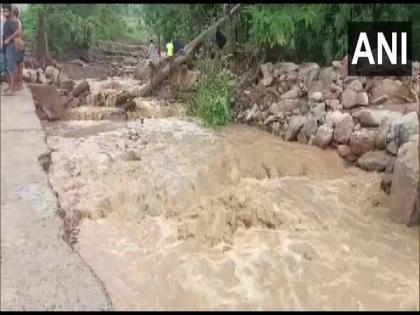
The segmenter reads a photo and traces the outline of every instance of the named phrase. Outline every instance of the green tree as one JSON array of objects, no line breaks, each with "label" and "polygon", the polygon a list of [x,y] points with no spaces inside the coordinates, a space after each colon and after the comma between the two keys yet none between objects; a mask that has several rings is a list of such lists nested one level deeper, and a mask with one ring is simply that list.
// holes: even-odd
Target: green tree
[{"label": "green tree", "polygon": [[48,38],[50,48],[56,55],[77,48],[87,48],[101,41],[130,40],[132,41],[140,38],[144,38],[140,23],[132,23],[134,17],[138,21],[139,12],[132,5],[122,4],[115,4],[113,5],[104,4],[30,4],[27,10],[22,13],[22,23],[26,40],[33,41],[36,39],[38,14],[39,10],[44,10],[46,14]]}]

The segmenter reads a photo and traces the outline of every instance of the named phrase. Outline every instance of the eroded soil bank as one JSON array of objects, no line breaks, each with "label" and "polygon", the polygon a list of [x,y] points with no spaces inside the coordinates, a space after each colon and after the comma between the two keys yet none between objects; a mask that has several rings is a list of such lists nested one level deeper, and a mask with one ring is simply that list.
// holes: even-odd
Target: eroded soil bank
[{"label": "eroded soil bank", "polygon": [[46,126],[48,147],[52,150],[49,179],[68,217],[74,219],[75,248],[103,282],[116,310],[412,310],[419,310],[419,229],[390,223],[388,196],[381,192],[379,175],[345,167],[336,152],[284,141],[255,128],[234,125],[220,130],[205,129],[195,121],[183,118],[167,117],[125,122],[77,121],[50,123]]}]

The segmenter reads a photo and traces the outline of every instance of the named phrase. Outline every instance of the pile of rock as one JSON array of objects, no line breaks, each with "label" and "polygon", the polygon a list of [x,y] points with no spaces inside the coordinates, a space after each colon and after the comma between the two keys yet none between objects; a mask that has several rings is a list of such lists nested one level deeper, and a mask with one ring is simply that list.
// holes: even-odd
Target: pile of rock
[{"label": "pile of rock", "polygon": [[[390,183],[399,179],[406,168],[399,167],[398,172],[393,174],[395,161],[404,161],[403,157],[407,143],[412,143],[415,135],[419,132],[418,108],[419,90],[419,62],[413,63],[413,76],[405,80],[400,80],[393,78],[371,78],[347,76],[346,59],[342,61],[334,61],[331,67],[321,69],[316,63],[307,63],[299,65],[293,63],[261,64],[259,84],[249,89],[265,89],[270,91],[275,97],[273,102],[266,104],[258,104],[258,100],[251,106],[236,113],[235,121],[259,125],[282,137],[287,141],[296,141],[325,148],[334,148],[343,159],[363,169],[370,171],[385,172],[383,187],[388,193],[399,190]],[[417,168],[408,168],[418,177],[418,161]],[[244,95],[252,95],[253,91],[245,90]],[[404,219],[398,220],[408,223],[407,214]]]},{"label": "pile of rock", "polygon": [[63,93],[71,91],[75,86],[75,84],[64,71],[53,66],[47,66],[45,71],[41,68],[35,69],[37,70],[31,69],[24,69],[23,74],[23,80],[28,83],[45,84],[52,85],[58,88],[63,90]]}]

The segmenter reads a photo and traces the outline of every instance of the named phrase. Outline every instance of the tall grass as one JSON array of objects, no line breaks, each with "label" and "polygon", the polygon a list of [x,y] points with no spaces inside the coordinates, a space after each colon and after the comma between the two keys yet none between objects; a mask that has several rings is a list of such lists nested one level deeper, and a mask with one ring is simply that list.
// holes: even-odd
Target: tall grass
[{"label": "tall grass", "polygon": [[205,126],[210,127],[226,126],[231,120],[231,108],[233,100],[233,92],[232,79],[228,72],[225,69],[225,65],[219,55],[212,59],[204,58],[200,65],[200,78],[196,88],[196,90],[189,105],[188,112],[190,115],[194,115],[200,118]]}]

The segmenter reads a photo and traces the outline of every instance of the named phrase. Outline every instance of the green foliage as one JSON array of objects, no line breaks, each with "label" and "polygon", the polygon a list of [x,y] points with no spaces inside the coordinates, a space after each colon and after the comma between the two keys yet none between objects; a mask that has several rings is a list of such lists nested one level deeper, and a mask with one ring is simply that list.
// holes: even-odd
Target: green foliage
[{"label": "green foliage", "polygon": [[283,5],[277,4],[275,5],[255,5],[246,7],[246,11],[249,16],[249,21],[251,25],[250,32],[250,37],[258,45],[265,47],[273,47],[277,45],[282,46],[289,45],[294,48],[294,40],[293,35],[295,34],[297,26],[301,23],[307,27],[312,24],[315,15],[315,11],[313,5]]},{"label": "green foliage", "polygon": [[229,85],[229,78],[226,74],[222,74],[213,80],[206,79],[200,83],[196,100],[197,108],[197,114],[202,120],[206,126],[222,126],[227,125],[230,121],[231,100],[233,93],[232,89]]},{"label": "green foliage", "polygon": [[233,99],[233,87],[231,84],[231,78],[229,74],[225,69],[225,65],[217,57],[213,60],[202,61],[200,69],[200,78],[196,88],[196,92],[189,105],[187,114],[198,116],[203,122],[205,126],[215,127],[227,125],[230,121],[231,117],[231,107]]},{"label": "green foliage", "polygon": [[[370,21],[409,20],[413,21],[413,33],[415,48],[420,44],[420,6],[405,4],[263,4],[244,5],[239,17],[231,19],[228,23],[234,24],[238,38],[244,44],[249,44],[262,51],[279,48],[298,61],[314,61],[326,64],[337,58],[341,58],[346,54],[347,46],[347,22],[352,21]],[[166,41],[175,36],[186,42],[191,40],[223,14],[222,6],[214,4],[174,4],[166,5],[148,4],[143,6],[143,13],[145,25],[154,36],[162,36],[162,41]],[[414,54],[420,54],[420,49],[414,50]]]},{"label": "green foliage", "polygon": [[139,22],[139,5],[135,6],[130,4],[116,4],[112,5],[106,4],[30,4],[27,9],[22,13],[22,21],[25,38],[36,43],[38,22],[38,12],[43,9],[46,13],[49,47],[53,53],[60,54],[75,48],[87,48],[101,41],[131,41],[144,39],[145,35]]},{"label": "green foliage", "polygon": [[151,34],[156,37],[160,37],[163,42],[169,41],[172,38],[177,38],[185,42],[189,42],[203,30],[211,24],[222,13],[220,6],[213,4],[144,4],[142,8],[144,24]]},{"label": "green foliage", "polygon": [[[296,5],[286,4],[284,5],[256,5],[248,6],[246,10],[250,27],[250,36],[252,41],[263,49],[275,47],[281,47],[289,49],[296,58],[310,60],[328,64],[336,58],[341,58],[346,54],[347,46],[347,22],[352,21],[396,21],[413,20],[413,30],[420,21],[419,6],[403,4],[324,4]],[[420,37],[413,32],[415,44]]]},{"label": "green foliage", "polygon": [[[285,57],[297,62],[306,61],[313,61],[323,64],[329,64],[332,60],[345,56],[347,48],[347,25],[348,21],[399,20],[411,20],[413,24],[413,52],[416,58],[420,59],[420,6],[413,4],[378,4],[258,4],[242,5],[241,12],[226,23],[225,27],[233,27],[236,39],[244,45],[254,47],[261,54],[270,50],[275,50],[278,59]],[[76,48],[84,48],[102,41],[143,41],[151,37],[157,39],[163,48],[165,42],[175,37],[186,43],[190,41],[224,14],[221,4],[203,4],[34,4],[30,4],[22,15],[25,39],[35,42],[39,10],[45,10],[47,15],[49,47],[57,54]],[[92,35],[87,37],[86,31],[90,24],[92,28]],[[225,30],[225,35],[231,34]]]}]

